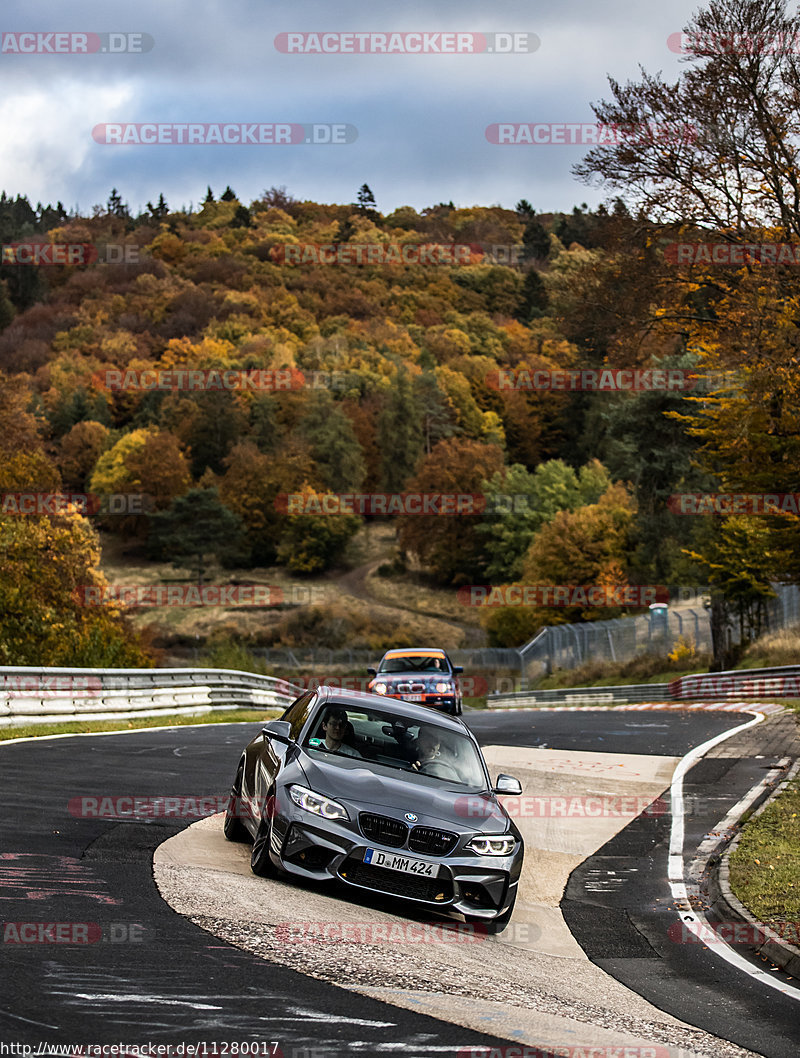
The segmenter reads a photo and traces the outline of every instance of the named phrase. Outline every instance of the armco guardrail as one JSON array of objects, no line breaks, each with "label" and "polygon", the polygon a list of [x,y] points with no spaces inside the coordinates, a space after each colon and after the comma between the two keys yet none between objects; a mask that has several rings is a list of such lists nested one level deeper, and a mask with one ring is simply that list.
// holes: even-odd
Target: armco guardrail
[{"label": "armco guardrail", "polygon": [[105,669],[0,667],[0,726],[15,726],[80,719],[92,720],[200,713],[224,709],[286,707],[303,689],[276,678],[236,670],[214,669]]},{"label": "armco guardrail", "polygon": [[760,669],[732,670],[725,672],[684,676],[671,682],[669,688],[671,697],[676,700],[705,698],[756,697],[800,698],[800,665]]},{"label": "armco guardrail", "polygon": [[487,700],[488,708],[562,705],[608,705],[652,701],[665,701],[669,699],[668,683],[663,683],[596,687],[582,687],[524,691],[488,695]]},{"label": "armco guardrail", "polygon": [[541,707],[551,705],[607,705],[646,702],[672,702],[710,700],[772,698],[800,698],[800,665],[770,668],[743,670],[685,676],[670,682],[599,687],[581,687],[523,691],[490,695],[486,701],[490,708],[513,707]]}]

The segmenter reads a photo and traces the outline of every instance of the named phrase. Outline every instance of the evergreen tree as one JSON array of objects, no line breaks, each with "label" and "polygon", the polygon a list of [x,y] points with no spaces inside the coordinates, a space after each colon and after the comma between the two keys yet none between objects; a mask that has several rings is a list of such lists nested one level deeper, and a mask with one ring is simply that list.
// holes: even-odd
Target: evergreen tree
[{"label": "evergreen tree", "polygon": [[231,188],[228,184],[220,197],[220,201],[237,201],[237,195]]},{"label": "evergreen tree", "polygon": [[120,219],[130,219],[130,212],[128,206],[123,201],[116,188],[113,187],[107,202],[107,214]]},{"label": "evergreen tree", "polygon": [[300,423],[300,434],[309,444],[317,472],[324,486],[334,492],[357,491],[362,485],[367,472],[361,447],[357,440],[350,421],[340,405],[336,404],[330,394],[323,390],[316,393],[312,399],[310,410]]},{"label": "evergreen tree", "polygon": [[528,323],[544,314],[548,306],[549,300],[544,282],[536,269],[532,268],[526,274],[517,310],[515,312],[515,318],[524,323]]},{"label": "evergreen tree", "polygon": [[198,584],[202,584],[205,565],[210,555],[222,561],[239,547],[242,534],[242,523],[240,518],[221,503],[216,489],[195,488],[174,500],[168,510],[152,514],[148,539],[148,554],[157,559],[169,559],[175,567],[193,569],[197,575]]},{"label": "evergreen tree", "polygon": [[382,487],[389,492],[400,491],[408,478],[413,474],[424,447],[424,441],[419,408],[409,375],[405,368],[400,368],[383,409],[379,414],[377,424],[378,446],[381,453],[381,473]]},{"label": "evergreen tree", "polygon": [[376,205],[376,201],[373,192],[365,182],[359,189],[357,199],[360,212],[365,213],[375,209]]},{"label": "evergreen tree", "polygon": [[549,255],[551,246],[549,236],[541,223],[531,216],[524,230],[523,237],[523,247],[522,260],[528,262],[537,260],[542,261],[546,260]]},{"label": "evergreen tree", "polygon": [[215,200],[213,192],[209,184],[207,190],[206,196],[203,203],[213,203]]},{"label": "evergreen tree", "polygon": [[0,281],[0,331],[4,330],[11,322],[16,314],[15,310],[8,293],[6,282]]},{"label": "evergreen tree", "polygon": [[151,216],[154,220],[159,221],[168,215],[169,209],[163,194],[162,192],[155,207],[148,201],[146,205]]}]

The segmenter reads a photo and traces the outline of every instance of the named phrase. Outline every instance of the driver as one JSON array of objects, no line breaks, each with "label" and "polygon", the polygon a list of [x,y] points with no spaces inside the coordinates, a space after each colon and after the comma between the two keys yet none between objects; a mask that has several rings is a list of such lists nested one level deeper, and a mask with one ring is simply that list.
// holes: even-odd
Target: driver
[{"label": "driver", "polygon": [[343,740],[347,732],[348,720],[346,711],[342,708],[328,708],[322,723],[322,729],[325,734],[325,739],[320,748],[343,755],[360,758],[362,754],[356,749],[345,744]]},{"label": "driver", "polygon": [[427,764],[434,762],[439,758],[441,751],[441,739],[437,732],[433,728],[425,727],[420,733],[417,739],[417,758],[412,764],[413,769],[419,771]]}]

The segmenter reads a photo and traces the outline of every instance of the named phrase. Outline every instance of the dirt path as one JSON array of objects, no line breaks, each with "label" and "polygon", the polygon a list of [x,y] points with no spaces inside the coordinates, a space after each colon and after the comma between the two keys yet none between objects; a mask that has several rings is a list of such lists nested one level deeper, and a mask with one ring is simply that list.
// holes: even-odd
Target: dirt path
[{"label": "dirt path", "polygon": [[[444,616],[440,613],[430,609],[405,605],[398,601],[390,603],[374,595],[369,588],[368,577],[388,556],[370,561],[336,577],[335,582],[343,592],[364,601],[392,609],[434,618],[460,629],[464,635],[463,648],[480,648],[487,645],[487,637],[484,629]],[[413,585],[408,585],[409,589],[413,591]]]}]

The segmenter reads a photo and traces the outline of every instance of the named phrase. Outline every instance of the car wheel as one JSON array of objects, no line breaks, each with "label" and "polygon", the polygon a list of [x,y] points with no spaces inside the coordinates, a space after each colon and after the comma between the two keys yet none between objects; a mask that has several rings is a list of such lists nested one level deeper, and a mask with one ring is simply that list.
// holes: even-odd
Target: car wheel
[{"label": "car wheel", "polygon": [[241,794],[243,767],[240,763],[231,792],[226,810],[223,828],[224,835],[228,841],[242,842],[248,840],[249,834],[241,818],[242,805]]},{"label": "car wheel", "polygon": [[271,820],[267,818],[262,818],[253,846],[251,854],[251,871],[260,876],[267,876],[275,872],[269,854],[271,838]]}]

